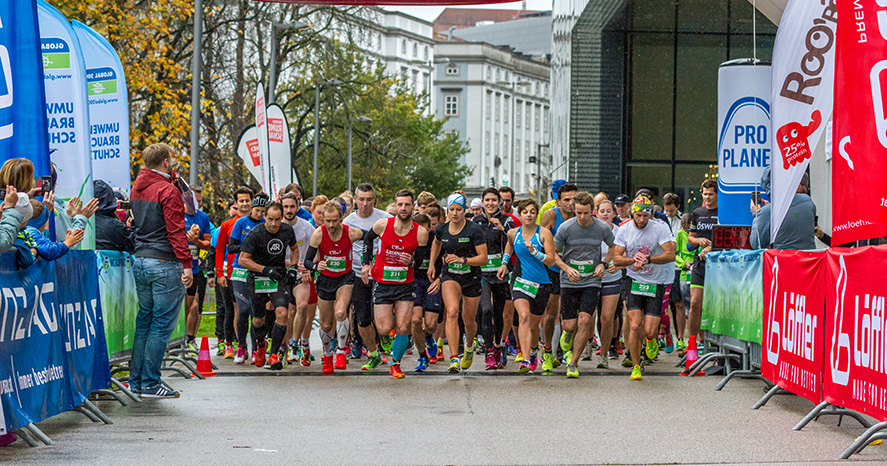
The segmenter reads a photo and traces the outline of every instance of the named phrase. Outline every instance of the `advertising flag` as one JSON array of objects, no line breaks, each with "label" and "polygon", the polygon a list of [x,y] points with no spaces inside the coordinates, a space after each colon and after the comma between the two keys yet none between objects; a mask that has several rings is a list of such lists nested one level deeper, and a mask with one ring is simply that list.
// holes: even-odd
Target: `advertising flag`
[{"label": "advertising flag", "polygon": [[86,80],[90,121],[89,126],[93,179],[106,181],[110,186],[120,188],[128,194],[131,186],[129,140],[129,113],[126,81],[122,64],[116,52],[107,40],[85,24],[75,20],[72,25],[76,35],[79,40],[86,67]]},{"label": "advertising flag", "polygon": [[262,183],[262,170],[261,157],[259,151],[259,146],[258,137],[255,125],[250,125],[242,132],[236,145],[236,153],[242,160],[244,164],[250,173],[257,182]]},{"label": "advertising flag", "polygon": [[31,1],[0,2],[0,164],[11,158],[23,157],[33,161],[36,176],[48,176],[50,172],[49,152],[44,92],[42,61],[38,28],[36,3]]},{"label": "advertising flag", "polygon": [[260,159],[260,168],[261,177],[259,181],[263,188],[272,198],[276,198],[276,191],[272,190],[271,179],[271,168],[269,162],[269,156],[268,141],[269,137],[266,110],[264,90],[260,81],[257,86],[256,94],[255,113],[255,124],[257,135],[259,159]]},{"label": "advertising flag", "polygon": [[271,180],[271,189],[273,193],[277,193],[289,183],[297,182],[292,168],[290,139],[288,123],[283,110],[277,104],[271,104],[267,109],[269,152]]},{"label": "advertising flag", "polygon": [[775,240],[792,200],[832,111],[835,70],[835,35],[837,11],[834,0],[820,2],[805,0],[790,0],[782,16],[774,45],[772,62],[771,119],[772,148],[774,155],[771,172],[771,243]]}]

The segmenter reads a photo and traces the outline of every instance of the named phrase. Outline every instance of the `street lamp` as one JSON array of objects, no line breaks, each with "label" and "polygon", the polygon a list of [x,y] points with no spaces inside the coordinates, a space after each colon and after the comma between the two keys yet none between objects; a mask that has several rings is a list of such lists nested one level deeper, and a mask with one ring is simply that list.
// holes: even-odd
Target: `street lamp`
[{"label": "street lamp", "polygon": [[318,81],[315,85],[315,132],[314,143],[313,166],[313,183],[312,196],[316,197],[318,192],[317,188],[318,174],[318,164],[319,144],[320,132],[319,134],[320,124],[319,116],[320,94],[320,90],[323,85],[336,86],[343,82],[335,78],[327,81]]},{"label": "street lamp", "polygon": [[191,128],[190,137],[191,141],[190,156],[190,168],[189,179],[191,187],[196,187],[198,183],[199,134],[200,116],[200,108],[201,80],[200,82],[202,51],[202,0],[195,0],[194,22],[193,31],[194,42],[192,62],[192,91]]},{"label": "street lamp", "polygon": [[363,122],[373,122],[371,118],[365,116],[361,116],[357,118],[350,118],[349,120],[347,142],[348,146],[347,159],[347,191],[351,192],[352,186],[352,139],[353,123],[354,121]]},{"label": "street lamp", "polygon": [[509,167],[509,186],[513,189],[515,188],[515,184],[514,180],[516,179],[514,172],[515,168],[514,162],[515,146],[515,132],[518,127],[517,127],[515,119],[516,101],[516,85],[522,85],[529,84],[529,81],[518,79],[511,81],[505,81],[501,80],[497,81],[497,84],[505,86],[506,85],[511,85],[511,121]]},{"label": "street lamp", "polygon": [[296,21],[292,23],[272,23],[271,57],[268,97],[267,101],[269,105],[275,102],[275,91],[277,80],[277,38],[276,33],[278,29],[301,29],[309,27],[308,25],[300,21]]}]

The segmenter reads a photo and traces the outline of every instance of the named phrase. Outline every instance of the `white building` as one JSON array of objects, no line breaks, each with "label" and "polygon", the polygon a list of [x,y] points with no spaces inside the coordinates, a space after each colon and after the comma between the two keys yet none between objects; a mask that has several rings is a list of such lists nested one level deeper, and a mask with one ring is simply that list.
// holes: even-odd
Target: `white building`
[{"label": "white building", "polygon": [[[444,129],[456,132],[470,147],[462,163],[475,170],[466,183],[466,191],[470,194],[491,186],[509,185],[520,194],[536,189],[537,164],[530,164],[529,157],[536,156],[549,140],[549,64],[514,53],[509,49],[484,43],[456,42],[438,42],[434,48],[438,61],[447,61],[436,66],[434,81],[434,101],[439,103],[434,110],[437,118],[449,118]],[[542,157],[542,174],[547,178],[550,165],[547,157]]]}]

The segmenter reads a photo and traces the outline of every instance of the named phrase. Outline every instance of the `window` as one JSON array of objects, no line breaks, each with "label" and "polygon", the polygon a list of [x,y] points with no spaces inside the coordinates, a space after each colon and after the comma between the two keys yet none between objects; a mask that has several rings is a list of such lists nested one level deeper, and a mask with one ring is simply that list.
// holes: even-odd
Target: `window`
[{"label": "window", "polygon": [[500,82],[500,69],[498,68],[496,68],[496,71],[495,73],[497,84],[499,80]]},{"label": "window", "polygon": [[489,120],[492,113],[492,93],[488,91],[486,98],[486,105],[485,109],[486,117]]},{"label": "window", "polygon": [[422,78],[423,90],[429,89],[430,85],[430,77],[428,73],[423,73]]},{"label": "window", "polygon": [[507,69],[505,72],[505,78],[503,78],[507,81],[510,81],[510,73]]},{"label": "window", "polygon": [[500,105],[501,98],[501,94],[497,93],[496,95],[495,102],[495,120],[498,121],[500,120],[500,113],[501,103]]},{"label": "window", "polygon": [[445,116],[458,116],[459,112],[459,107],[458,109],[459,101],[457,95],[445,95]]},{"label": "window", "polygon": [[404,55],[406,55],[407,51],[407,42],[405,39],[402,41],[401,48],[401,53]]},{"label": "window", "polygon": [[500,135],[499,133],[495,133],[495,152],[494,156],[499,157],[500,153]]},{"label": "window", "polygon": [[377,34],[376,38],[377,40],[377,48],[381,50],[382,48],[382,39],[381,34]]},{"label": "window", "polygon": [[523,102],[521,101],[517,101],[516,106],[517,104],[516,111],[515,124],[517,128],[521,128],[522,116]]},{"label": "window", "polygon": [[543,131],[546,135],[549,131],[549,109],[550,108],[546,107],[543,110]]},{"label": "window", "polygon": [[459,70],[458,66],[454,65],[449,65],[446,69],[446,74],[449,75],[453,76],[455,75],[459,75]]},{"label": "window", "polygon": [[424,48],[424,59],[427,60],[429,59],[429,47],[426,45]]},{"label": "window", "polygon": [[486,70],[487,81],[488,80],[492,80],[492,69],[491,65],[487,65]]},{"label": "window", "polygon": [[413,70],[412,73],[412,81],[411,79],[412,90],[416,93],[417,93],[421,91],[418,86],[419,86],[419,71],[417,70]]},{"label": "window", "polygon": [[521,155],[521,148],[522,148],[520,139],[515,140],[515,161],[520,161]]},{"label": "window", "polygon": [[412,56],[415,58],[419,57],[418,56],[418,45],[417,43],[413,43]]},{"label": "window", "polygon": [[528,102],[527,104],[526,111],[526,116],[524,119],[525,123],[525,127],[527,130],[531,129],[531,117],[530,113],[533,111],[532,104]]},{"label": "window", "polygon": [[534,126],[537,133],[540,129],[540,122],[541,108],[537,105],[534,112]]},{"label": "window", "polygon": [[509,124],[509,118],[510,98],[506,97],[504,101],[503,115],[505,124]]},{"label": "window", "polygon": [[485,153],[488,158],[490,155],[490,149],[491,143],[490,132],[486,130],[485,137]]},{"label": "window", "polygon": [[[530,149],[530,141],[526,141],[525,146],[525,153],[529,155],[531,154]],[[538,161],[537,163],[539,163]],[[537,155],[538,157],[538,154]]]}]

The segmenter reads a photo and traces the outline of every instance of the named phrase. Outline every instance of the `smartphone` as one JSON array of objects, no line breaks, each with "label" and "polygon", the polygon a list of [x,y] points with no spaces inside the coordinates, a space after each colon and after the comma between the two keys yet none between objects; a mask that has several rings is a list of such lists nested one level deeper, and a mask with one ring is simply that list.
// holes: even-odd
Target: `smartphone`
[{"label": "smartphone", "polygon": [[761,193],[757,191],[751,192],[752,200],[755,204],[756,205],[761,205],[762,203]]},{"label": "smartphone", "polygon": [[817,226],[818,226],[818,215],[816,216],[814,216],[814,225]]},{"label": "smartphone", "polygon": [[53,190],[52,185],[52,176],[42,176],[40,184],[41,191],[44,196]]},{"label": "smartphone", "polygon": [[131,208],[131,206],[130,201],[121,201],[120,204],[120,209],[125,210],[130,210]]}]

